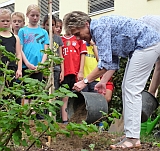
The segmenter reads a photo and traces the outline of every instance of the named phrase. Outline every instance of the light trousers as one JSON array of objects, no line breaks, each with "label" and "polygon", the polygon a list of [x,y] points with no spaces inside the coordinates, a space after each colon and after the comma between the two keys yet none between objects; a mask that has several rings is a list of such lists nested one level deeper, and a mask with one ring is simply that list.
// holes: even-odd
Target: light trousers
[{"label": "light trousers", "polygon": [[126,135],[126,137],[135,138],[140,138],[141,121],[142,101],[142,96],[141,94],[144,89],[149,76],[157,59],[160,55],[160,43],[142,50],[135,50],[131,57],[128,61],[126,66],[125,73],[123,78],[122,87],[123,110],[124,116],[124,131]]}]

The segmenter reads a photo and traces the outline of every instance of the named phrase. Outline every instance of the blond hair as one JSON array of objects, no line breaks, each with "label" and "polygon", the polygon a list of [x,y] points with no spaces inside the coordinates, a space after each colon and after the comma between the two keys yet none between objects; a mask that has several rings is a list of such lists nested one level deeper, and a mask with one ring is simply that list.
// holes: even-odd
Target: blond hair
[{"label": "blond hair", "polygon": [[27,15],[31,12],[29,11],[36,10],[40,13],[40,9],[38,5],[34,4],[32,4],[28,6],[27,9],[26,15]]},{"label": "blond hair", "polygon": [[64,28],[66,31],[78,28],[84,27],[86,22],[90,23],[91,19],[86,13],[79,11],[72,11],[72,12],[65,15],[63,19],[63,24]]},{"label": "blond hair", "polygon": [[13,12],[11,16],[11,17],[15,16],[20,17],[25,23],[25,15],[23,13],[19,12]]},{"label": "blond hair", "polygon": [[3,15],[7,15],[7,14],[11,16],[11,11],[8,9],[4,8],[0,8],[0,16]]}]

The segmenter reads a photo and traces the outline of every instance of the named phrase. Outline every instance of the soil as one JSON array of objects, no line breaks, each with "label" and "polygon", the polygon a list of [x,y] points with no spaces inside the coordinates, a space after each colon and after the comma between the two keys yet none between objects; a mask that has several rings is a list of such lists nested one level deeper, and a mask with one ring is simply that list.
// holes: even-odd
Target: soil
[{"label": "soil", "polygon": [[84,120],[85,120],[87,115],[87,111],[85,107],[86,107],[85,104],[82,104],[78,106],[77,109],[70,119],[69,122],[81,123],[83,119]]},{"label": "soil", "polygon": [[[101,132],[103,133],[91,133],[88,135],[86,135],[81,138],[76,135],[71,134],[71,137],[66,137],[66,136],[61,134],[57,135],[57,137],[52,139],[50,145],[48,145],[48,140],[49,140],[48,136],[44,136],[41,138],[42,144],[42,148],[37,148],[33,146],[30,150],[31,151],[91,151],[91,149],[89,146],[90,144],[94,144],[95,146],[93,151],[109,151],[111,150],[110,145],[114,143],[110,140],[119,137],[118,135],[114,134],[110,134],[106,131]],[[87,112],[84,105],[80,105],[74,115],[71,117],[70,121],[80,123],[81,121],[86,119]],[[153,146],[153,142],[151,143],[146,143],[142,142],[141,141],[142,145],[141,149],[125,149],[128,151],[136,151],[134,150],[143,151],[160,151],[160,148]],[[62,128],[60,129],[65,129],[67,125],[59,123],[59,126]],[[18,151],[26,150],[26,148],[21,147],[14,150]],[[33,133],[37,133],[36,132],[32,126],[32,129],[31,129]],[[117,149],[114,151],[120,151],[123,149]]]},{"label": "soil", "polygon": [[[94,151],[109,151],[112,149],[109,147],[111,143],[112,145],[111,139],[116,137],[116,136],[112,134],[109,134],[105,131],[101,133],[91,133],[90,135],[84,136],[81,138],[80,138],[77,136],[73,135],[70,137],[66,137],[63,135],[59,135],[55,138],[57,139],[52,139],[50,146],[49,148],[47,145],[48,137],[46,136],[42,138],[43,143],[42,148],[37,148],[33,147],[29,150],[32,151],[91,151],[90,147],[88,146],[91,144],[95,144]],[[160,148],[157,147],[152,145],[152,143],[146,143],[140,142],[142,143],[142,147],[139,149],[126,149],[126,151],[136,151],[134,150],[143,151],[160,151]],[[27,149],[20,148],[15,151],[20,151],[25,150]],[[120,151],[123,149],[117,149],[114,151]]]}]

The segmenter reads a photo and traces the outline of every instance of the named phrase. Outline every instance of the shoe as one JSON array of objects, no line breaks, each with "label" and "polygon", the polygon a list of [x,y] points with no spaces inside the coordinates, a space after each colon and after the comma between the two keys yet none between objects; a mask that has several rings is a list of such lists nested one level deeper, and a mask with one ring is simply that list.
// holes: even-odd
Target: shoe
[{"label": "shoe", "polygon": [[123,136],[113,139],[110,140],[115,143],[120,142],[126,137],[124,134]]},{"label": "shoe", "polygon": [[64,122],[62,123],[67,125],[68,123],[68,121],[62,121]]},{"label": "shoe", "polygon": [[39,120],[43,120],[44,118],[42,115],[38,114],[36,114],[36,118]]},{"label": "shoe", "polygon": [[118,148],[124,149],[139,148],[141,148],[141,144],[139,143],[140,144],[136,143],[141,141],[139,139],[129,138],[125,137],[122,141],[114,145],[110,145],[110,148],[115,149],[120,149]]}]

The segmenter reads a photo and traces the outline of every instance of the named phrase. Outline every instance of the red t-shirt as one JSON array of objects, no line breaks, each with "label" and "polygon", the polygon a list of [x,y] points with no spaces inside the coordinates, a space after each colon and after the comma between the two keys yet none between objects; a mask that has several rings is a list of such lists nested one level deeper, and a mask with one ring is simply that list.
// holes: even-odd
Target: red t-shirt
[{"label": "red t-shirt", "polygon": [[73,74],[77,75],[79,71],[80,65],[81,54],[85,54],[87,53],[86,42],[81,40],[77,40],[75,36],[67,37],[63,36],[61,37],[63,42],[62,51],[63,56],[64,60],[64,76],[68,75],[69,74]]}]

